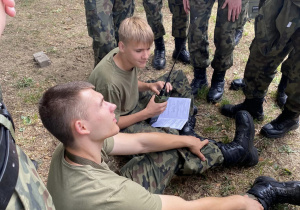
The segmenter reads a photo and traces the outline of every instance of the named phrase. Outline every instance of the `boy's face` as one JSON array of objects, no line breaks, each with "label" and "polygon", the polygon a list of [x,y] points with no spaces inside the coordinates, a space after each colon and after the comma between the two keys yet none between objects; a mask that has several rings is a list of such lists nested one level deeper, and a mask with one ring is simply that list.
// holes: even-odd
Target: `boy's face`
[{"label": "boy's face", "polygon": [[87,128],[90,132],[89,137],[94,141],[98,141],[98,140],[107,138],[117,134],[119,132],[119,128],[117,124],[117,121],[115,117],[114,110],[116,109],[116,105],[105,101],[102,95],[92,89],[87,89],[80,92],[80,97],[82,101],[86,104],[87,119],[83,121]]},{"label": "boy's face", "polygon": [[122,41],[119,47],[121,52],[124,53],[126,59],[129,65],[131,65],[133,69],[133,67],[141,68],[145,68],[150,55],[150,51],[151,45],[144,43],[139,43],[134,41],[130,41],[125,44]]}]

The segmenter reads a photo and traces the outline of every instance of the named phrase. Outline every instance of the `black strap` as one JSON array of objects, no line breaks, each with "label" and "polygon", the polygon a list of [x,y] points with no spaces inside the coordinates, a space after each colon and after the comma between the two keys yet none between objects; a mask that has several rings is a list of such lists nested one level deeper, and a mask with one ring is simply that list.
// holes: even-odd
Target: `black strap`
[{"label": "black strap", "polygon": [[88,159],[83,158],[75,155],[71,153],[66,150],[65,149],[65,154],[72,162],[82,165],[88,165],[92,166],[92,167],[97,169],[101,169],[101,166],[95,162]]},{"label": "black strap", "polygon": [[0,123],[0,145],[1,157],[3,157],[0,163],[0,209],[5,209],[7,206],[14,191],[17,181],[19,170],[19,165],[18,156],[14,139],[12,135],[14,135],[14,131],[13,124],[11,118],[4,105],[0,103],[0,111],[1,121],[5,123]]}]

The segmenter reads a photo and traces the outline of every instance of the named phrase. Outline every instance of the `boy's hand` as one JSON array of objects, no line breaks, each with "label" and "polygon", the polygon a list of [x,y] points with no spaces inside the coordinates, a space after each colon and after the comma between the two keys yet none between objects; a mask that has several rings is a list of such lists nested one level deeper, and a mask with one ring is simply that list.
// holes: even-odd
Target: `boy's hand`
[{"label": "boy's hand", "polygon": [[154,98],[156,97],[153,95],[150,100],[146,108],[144,109],[147,113],[149,117],[150,118],[156,116],[160,114],[166,109],[167,105],[167,101],[162,103],[155,103]]},{"label": "boy's hand", "polygon": [[[163,87],[165,83],[166,82],[160,81],[153,83],[149,83],[149,87],[150,91],[151,91],[158,95],[160,94],[160,91]],[[168,82],[166,85],[166,91],[167,93],[172,90],[172,85]]]}]

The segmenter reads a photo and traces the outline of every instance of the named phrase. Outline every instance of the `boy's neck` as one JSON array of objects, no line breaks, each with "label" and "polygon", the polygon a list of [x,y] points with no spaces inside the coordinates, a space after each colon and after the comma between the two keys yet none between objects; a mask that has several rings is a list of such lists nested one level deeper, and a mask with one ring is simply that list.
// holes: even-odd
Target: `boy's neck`
[{"label": "boy's neck", "polygon": [[113,59],[115,63],[121,70],[128,71],[133,71],[131,70],[135,67],[133,66],[129,63],[127,61],[119,51],[113,58]]}]

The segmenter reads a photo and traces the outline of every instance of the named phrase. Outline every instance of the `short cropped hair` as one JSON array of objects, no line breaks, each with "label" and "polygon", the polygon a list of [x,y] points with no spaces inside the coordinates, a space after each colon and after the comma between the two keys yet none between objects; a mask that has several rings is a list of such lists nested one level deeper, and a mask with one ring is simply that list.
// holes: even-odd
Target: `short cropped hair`
[{"label": "short cropped hair", "polygon": [[60,84],[50,88],[45,92],[40,100],[39,105],[39,113],[43,124],[50,133],[56,137],[59,141],[63,143],[65,147],[74,147],[74,139],[71,124],[73,120],[80,119],[86,119],[87,117],[86,110],[87,106],[87,102],[81,101],[79,97],[79,93],[83,90],[90,89],[94,89],[94,86],[87,82],[80,81],[76,82],[72,82],[64,84]]},{"label": "short cropped hair", "polygon": [[148,46],[151,46],[154,40],[154,36],[153,32],[151,28],[145,20],[139,17],[133,16],[134,17],[127,18],[123,20],[119,28],[119,41],[121,41],[125,44],[131,41],[134,41],[140,43],[145,43],[150,45]]}]

